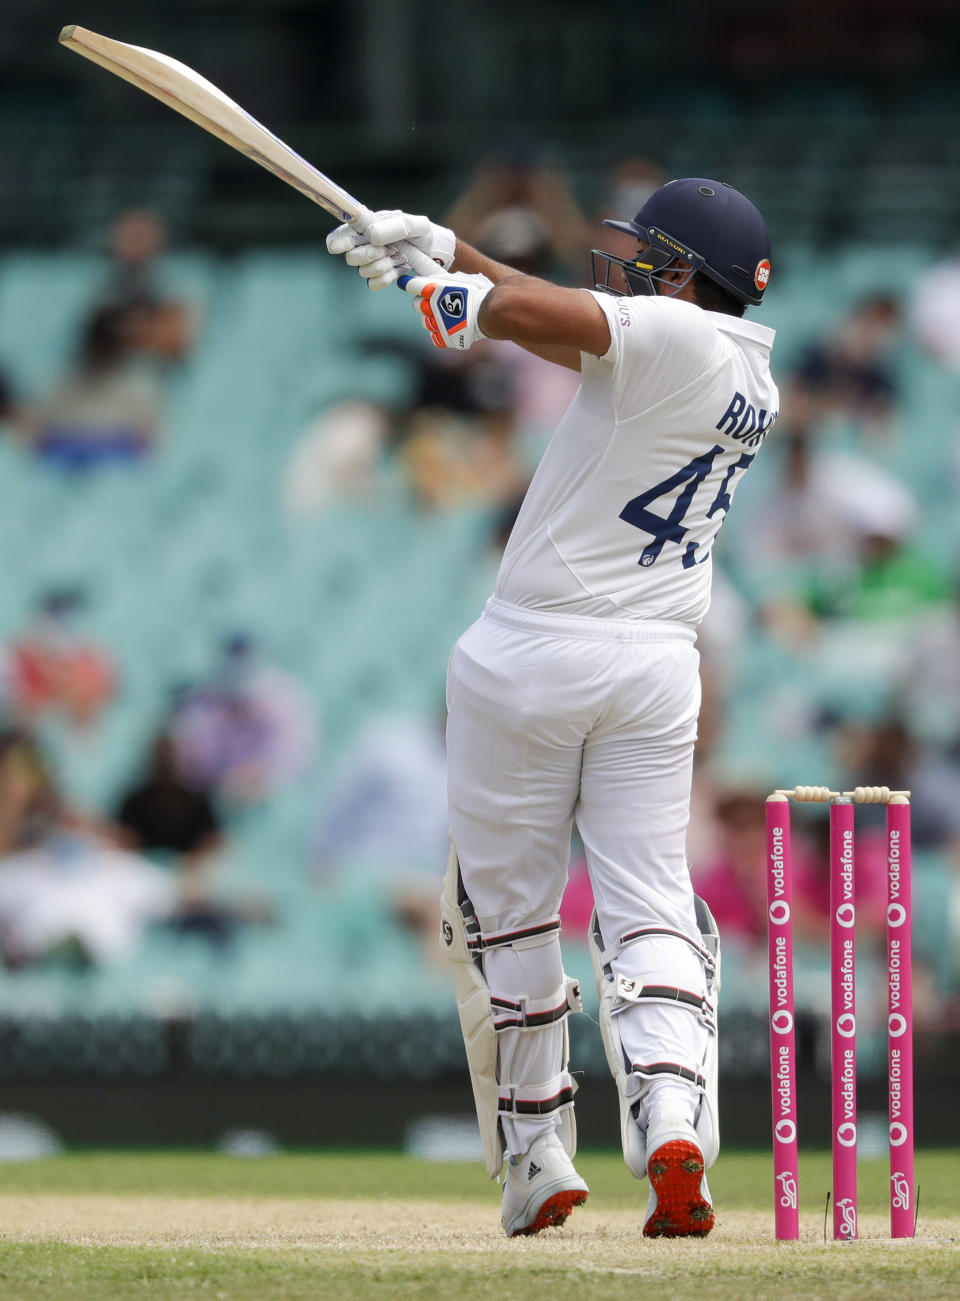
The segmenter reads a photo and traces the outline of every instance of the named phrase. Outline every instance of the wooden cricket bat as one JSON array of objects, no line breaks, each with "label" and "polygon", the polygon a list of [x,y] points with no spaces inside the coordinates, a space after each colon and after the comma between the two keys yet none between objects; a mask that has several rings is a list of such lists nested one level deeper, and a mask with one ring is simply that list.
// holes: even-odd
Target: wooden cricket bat
[{"label": "wooden cricket bat", "polygon": [[[299,155],[208,80],[177,60],[158,52],[111,39],[77,25],[64,26],[59,38],[61,44],[138,87],[240,152],[325,209],[340,222],[357,221],[358,229],[363,229],[363,217],[368,211],[358,200]],[[404,241],[396,245],[417,275],[436,275],[439,267],[425,253]]]}]

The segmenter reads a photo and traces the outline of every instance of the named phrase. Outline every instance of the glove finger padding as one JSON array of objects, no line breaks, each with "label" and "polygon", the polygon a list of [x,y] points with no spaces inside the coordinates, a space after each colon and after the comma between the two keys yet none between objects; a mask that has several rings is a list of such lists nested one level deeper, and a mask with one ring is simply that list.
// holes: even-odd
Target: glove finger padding
[{"label": "glove finger padding", "polygon": [[[401,274],[409,274],[411,269],[403,253],[393,246],[383,247],[370,245],[355,249],[346,256],[349,264],[358,266],[359,273],[371,289],[381,289],[395,284]],[[365,255],[361,263],[361,254]]]},{"label": "glove finger padding", "polygon": [[456,236],[452,230],[432,222],[426,216],[409,214],[401,211],[384,211],[373,214],[363,228],[371,243],[388,245],[403,241],[411,243],[443,268],[449,268],[454,260],[456,248]]},{"label": "glove finger padding", "polygon": [[344,254],[358,246],[369,242],[366,235],[361,233],[348,223],[343,223],[328,234],[325,241],[328,252],[334,255]]},{"label": "glove finger padding", "polygon": [[424,252],[431,253],[429,243],[422,238],[431,234],[432,224],[426,216],[408,214],[400,210],[377,212],[364,230],[371,243],[385,245],[405,240],[416,243]]},{"label": "glove finger padding", "polygon": [[345,260],[348,265],[361,268],[361,275],[369,264],[385,259],[388,255],[388,250],[382,245],[364,242],[358,243],[346,251]]},{"label": "glove finger padding", "polygon": [[408,274],[410,269],[405,262],[401,260],[395,265],[386,258],[367,267],[361,268],[359,274],[364,278],[368,288],[372,290],[378,290],[394,286],[402,274]]},{"label": "glove finger padding", "polygon": [[[409,273],[411,269],[402,252],[395,247],[366,242],[366,235],[360,235],[347,226],[338,228],[327,240],[328,250],[332,252],[345,252],[345,260],[348,265],[355,267],[371,289],[381,289],[395,284],[400,273]],[[330,248],[332,241],[337,245]]]}]

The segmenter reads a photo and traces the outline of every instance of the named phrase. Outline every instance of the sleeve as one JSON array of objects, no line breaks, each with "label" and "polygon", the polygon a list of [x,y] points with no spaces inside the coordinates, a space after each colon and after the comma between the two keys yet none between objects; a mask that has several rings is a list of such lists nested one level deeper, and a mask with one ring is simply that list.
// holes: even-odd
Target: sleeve
[{"label": "sleeve", "polygon": [[614,402],[618,418],[627,418],[654,405],[685,387],[715,364],[719,346],[717,332],[706,313],[697,306],[671,298],[614,296],[597,291],[586,291],[592,293],[607,318],[611,337],[610,347],[602,357],[580,356],[583,377],[613,377]]}]

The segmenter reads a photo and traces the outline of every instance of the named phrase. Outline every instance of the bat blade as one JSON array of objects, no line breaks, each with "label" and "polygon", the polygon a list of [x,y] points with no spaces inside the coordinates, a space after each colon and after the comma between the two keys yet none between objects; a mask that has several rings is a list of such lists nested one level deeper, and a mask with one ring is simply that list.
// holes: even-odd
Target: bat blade
[{"label": "bat blade", "polygon": [[61,44],[141,89],[256,162],[335,216],[341,222],[357,218],[363,206],[351,195],[299,155],[218,88],[189,67],[164,54],[110,39],[77,25],[67,25],[58,37]]},{"label": "bat blade", "polygon": [[[68,49],[88,59],[144,91],[243,154],[315,202],[341,222],[353,221],[365,211],[363,204],[300,155],[212,83],[186,65],[166,55],[108,38],[77,25],[66,25],[60,33],[59,42]],[[417,276],[435,276],[440,268],[427,254],[403,240],[394,245]]]}]

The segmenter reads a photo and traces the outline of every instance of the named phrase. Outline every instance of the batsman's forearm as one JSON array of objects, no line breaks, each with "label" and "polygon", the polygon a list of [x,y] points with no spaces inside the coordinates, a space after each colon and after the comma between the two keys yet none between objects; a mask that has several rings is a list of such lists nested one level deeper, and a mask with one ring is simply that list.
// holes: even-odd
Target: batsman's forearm
[{"label": "batsman's forearm", "polygon": [[609,347],[609,330],[601,309],[582,291],[559,288],[487,257],[458,238],[453,269],[460,272],[485,275],[495,285],[481,304],[477,323],[482,334],[493,340],[510,340],[541,358],[579,372],[581,368],[580,354],[583,349],[600,356]]},{"label": "batsman's forearm", "polygon": [[610,335],[605,315],[594,298],[582,290],[563,288],[531,276],[516,275],[498,283],[487,294],[481,306],[478,319],[479,329],[489,338],[500,340],[508,339],[537,352],[545,347],[575,350],[601,356],[609,349]]},{"label": "batsman's forearm", "polygon": [[[499,340],[510,339],[522,344],[549,344],[559,341],[552,337],[557,329],[553,297],[557,292],[566,297],[570,292],[493,260],[458,238],[452,271],[485,275],[496,287],[481,306],[479,320],[480,328],[487,337]],[[501,288],[509,280],[509,288]]]}]

